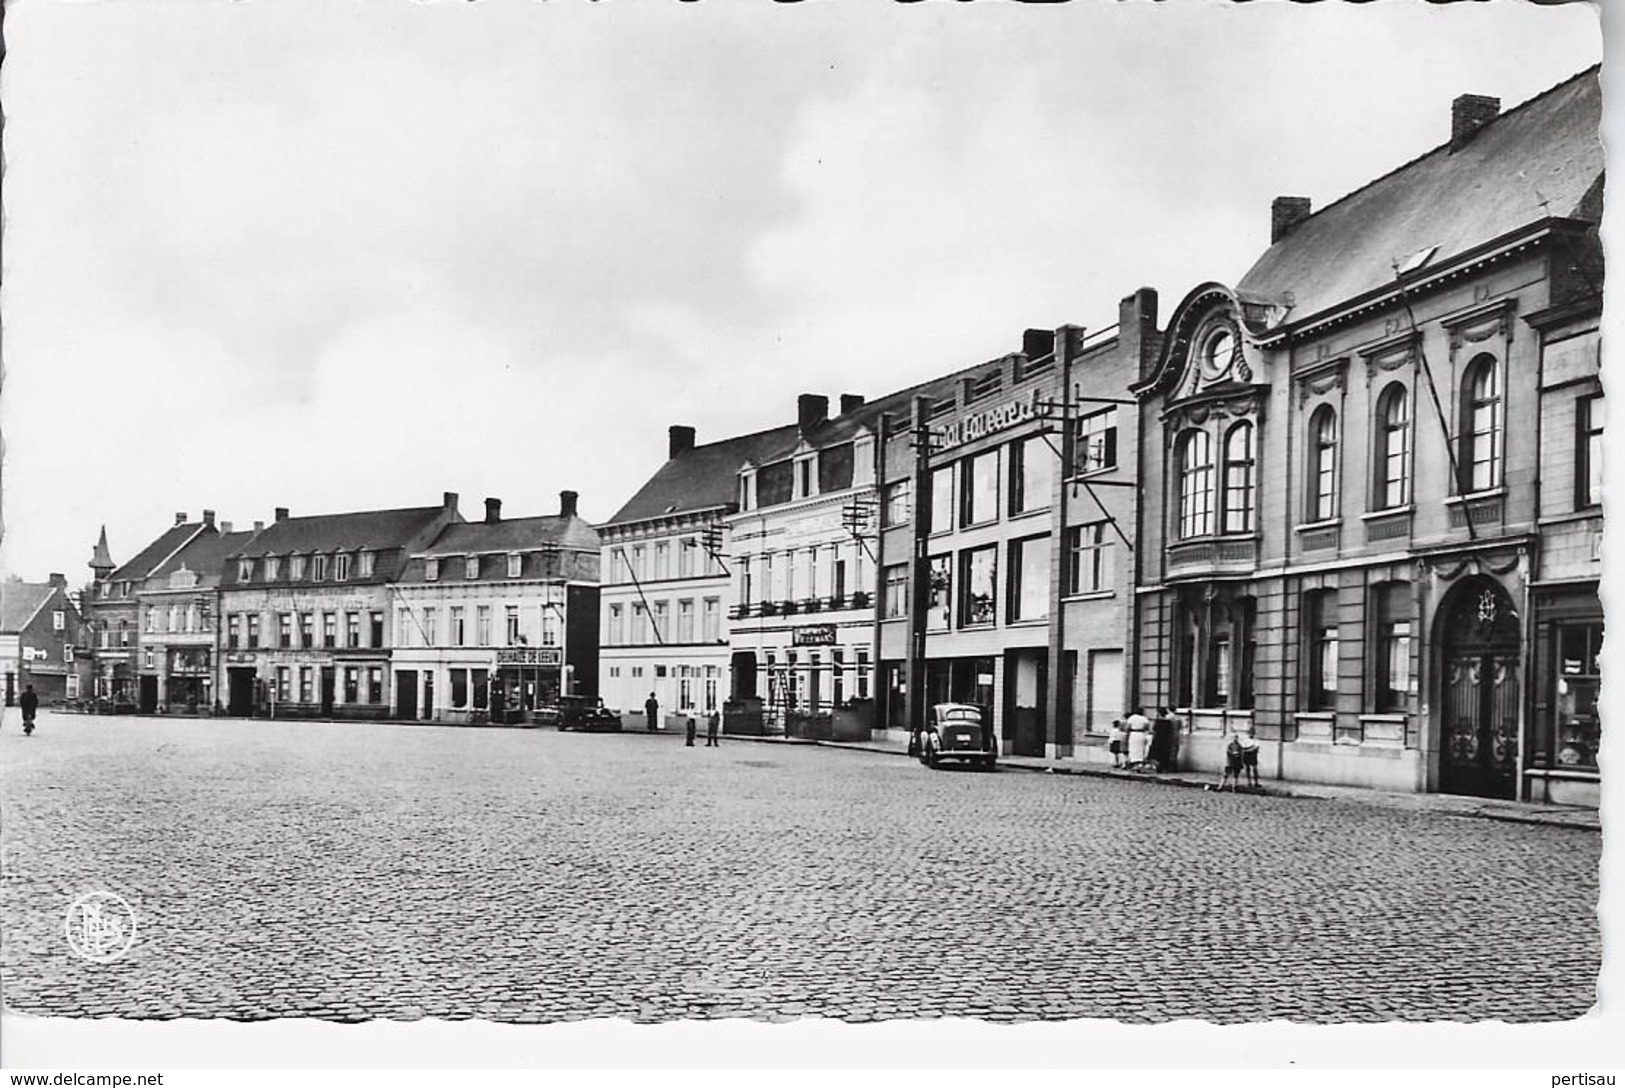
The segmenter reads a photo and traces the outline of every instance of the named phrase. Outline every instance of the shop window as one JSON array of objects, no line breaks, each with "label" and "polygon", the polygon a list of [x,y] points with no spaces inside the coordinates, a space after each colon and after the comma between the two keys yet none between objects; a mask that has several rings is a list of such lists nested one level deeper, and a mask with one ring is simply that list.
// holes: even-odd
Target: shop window
[{"label": "shop window", "polygon": [[1045,437],[1034,436],[1011,444],[1010,514],[1014,515],[1045,508],[1051,504],[1051,493],[1054,476],[1054,455]]},{"label": "shop window", "polygon": [[460,668],[453,668],[449,670],[451,705],[453,709],[463,709],[467,707],[468,701],[468,670]]},{"label": "shop window", "polygon": [[962,626],[975,626],[993,624],[996,620],[997,564],[997,546],[989,546],[960,552],[960,621]]},{"label": "shop window", "polygon": [[929,558],[928,564],[928,588],[926,630],[946,631],[950,629],[953,611],[953,571],[952,556],[945,554]]},{"label": "shop window", "polygon": [[1336,704],[1339,636],[1335,590],[1309,592],[1304,596],[1303,610],[1306,641],[1304,702],[1309,710],[1332,710]]},{"label": "shop window", "polygon": [[1600,677],[1599,656],[1603,632],[1602,624],[1570,624],[1556,628],[1557,667],[1553,703],[1555,710],[1555,734],[1549,741],[1556,767],[1596,769],[1600,740],[1600,720],[1598,712]]},{"label": "shop window", "polygon": [[884,617],[890,619],[903,617],[907,614],[908,608],[909,581],[907,564],[887,566],[885,573],[885,584]]},{"label": "shop window", "polygon": [[1410,669],[1412,642],[1411,612],[1408,583],[1393,582],[1379,585],[1373,591],[1374,643],[1372,657],[1375,668],[1373,677],[1372,710],[1378,713],[1399,713],[1405,711],[1410,684]]},{"label": "shop window", "polygon": [[1074,454],[1077,473],[1090,473],[1115,467],[1117,463],[1117,408],[1113,406],[1100,411],[1093,412],[1079,418],[1076,427]]},{"label": "shop window", "polygon": [[961,523],[966,526],[977,525],[994,521],[998,516],[998,451],[994,450],[968,458],[961,479],[963,489],[961,513]]},{"label": "shop window", "polygon": [[314,671],[312,667],[306,666],[301,666],[299,672],[299,700],[303,703],[310,703],[314,701]]},{"label": "shop window", "polygon": [[1179,506],[1178,535],[1182,540],[1207,535],[1212,533],[1214,488],[1211,437],[1204,431],[1190,430],[1179,437],[1176,454],[1179,479]]},{"label": "shop window", "polygon": [[286,666],[277,666],[276,671],[276,696],[279,702],[290,702],[292,698],[292,686],[291,669]]},{"label": "shop window", "polygon": [[1331,520],[1337,516],[1337,454],[1338,438],[1336,412],[1328,405],[1322,405],[1312,414],[1309,425],[1307,449],[1308,453],[1306,519],[1311,522]]},{"label": "shop window", "polygon": [[383,671],[381,667],[369,667],[368,672],[368,703],[376,705],[383,702]]},{"label": "shop window", "polygon": [[1379,397],[1376,419],[1375,448],[1376,452],[1373,508],[1379,510],[1405,506],[1410,500],[1410,419],[1408,390],[1401,382],[1393,382]]},{"label": "shop window", "polygon": [[931,483],[931,500],[932,508],[930,530],[932,534],[947,532],[953,528],[953,513],[955,506],[953,487],[953,465],[947,465],[933,470],[930,477]]},{"label": "shop window", "polygon": [[1224,489],[1221,531],[1227,533],[1252,533],[1255,526],[1256,467],[1255,429],[1250,422],[1242,421],[1231,427],[1224,438]]},{"label": "shop window", "polygon": [[1009,621],[1044,619],[1049,613],[1051,546],[1050,537],[1046,535],[1011,542]]},{"label": "shop window", "polygon": [[360,703],[360,667],[346,666],[343,670],[343,701],[348,704]]},{"label": "shop window", "polygon": [[488,670],[480,669],[473,669],[472,674],[472,684],[473,708],[477,710],[484,710],[488,708],[489,684],[489,675]]},{"label": "shop window", "polygon": [[1461,475],[1460,490],[1465,493],[1492,489],[1501,485],[1504,447],[1504,407],[1500,364],[1491,355],[1480,355],[1467,368],[1462,390],[1459,468]]},{"label": "shop window", "polygon": [[1602,444],[1603,404],[1602,393],[1579,398],[1576,402],[1575,502],[1577,509],[1600,505],[1602,497]]}]

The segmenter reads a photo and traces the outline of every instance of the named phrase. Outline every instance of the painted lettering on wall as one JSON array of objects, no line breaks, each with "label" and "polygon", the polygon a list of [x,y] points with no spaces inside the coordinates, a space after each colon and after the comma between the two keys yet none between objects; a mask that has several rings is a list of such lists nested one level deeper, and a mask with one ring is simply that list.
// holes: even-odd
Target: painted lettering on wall
[{"label": "painted lettering on wall", "polygon": [[1040,397],[1038,389],[1034,389],[1030,397],[1010,401],[932,428],[933,448],[940,450],[971,442],[1035,418]]}]

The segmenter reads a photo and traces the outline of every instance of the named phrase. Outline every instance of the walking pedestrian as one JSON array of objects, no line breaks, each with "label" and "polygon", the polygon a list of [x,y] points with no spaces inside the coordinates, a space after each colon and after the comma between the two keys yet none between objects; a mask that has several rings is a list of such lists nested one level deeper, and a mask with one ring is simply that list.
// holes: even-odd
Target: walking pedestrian
[{"label": "walking pedestrian", "polygon": [[1250,725],[1238,735],[1237,740],[1241,748],[1242,766],[1248,780],[1249,787],[1254,790],[1259,789],[1258,774],[1258,766],[1260,745]]},{"label": "walking pedestrian", "polygon": [[717,709],[713,708],[707,716],[707,734],[706,747],[720,747],[719,739],[720,721],[721,714]]},{"label": "walking pedestrian", "polygon": [[38,697],[29,683],[19,700],[23,719],[23,730],[25,735],[31,735],[34,730],[38,704]]},{"label": "walking pedestrian", "polygon": [[655,693],[651,691],[644,705],[646,716],[646,730],[651,732],[656,731],[659,711],[659,705]]}]

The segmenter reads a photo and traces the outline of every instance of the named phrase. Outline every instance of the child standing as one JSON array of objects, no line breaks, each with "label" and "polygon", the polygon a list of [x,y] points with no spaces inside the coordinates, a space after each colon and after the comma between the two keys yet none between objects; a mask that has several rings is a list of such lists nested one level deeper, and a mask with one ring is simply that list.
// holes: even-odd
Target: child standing
[{"label": "child standing", "polygon": [[1112,755],[1114,767],[1121,768],[1123,764],[1126,734],[1121,719],[1114,719],[1109,733],[1109,749]]},{"label": "child standing", "polygon": [[1249,787],[1254,790],[1259,789],[1258,776],[1258,766],[1260,746],[1250,727],[1239,735],[1238,742],[1241,749],[1243,769],[1248,780]]},{"label": "child standing", "polygon": [[1244,761],[1242,744],[1238,736],[1233,734],[1226,747],[1224,772],[1218,790],[1222,791],[1228,786],[1234,793],[1239,784]]}]

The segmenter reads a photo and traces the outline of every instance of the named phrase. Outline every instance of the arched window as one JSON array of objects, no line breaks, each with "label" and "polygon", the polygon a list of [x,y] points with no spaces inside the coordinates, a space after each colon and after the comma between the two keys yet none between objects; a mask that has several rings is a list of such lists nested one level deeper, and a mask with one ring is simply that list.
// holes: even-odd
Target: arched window
[{"label": "arched window", "polygon": [[1206,535],[1212,533],[1214,476],[1210,435],[1203,431],[1191,430],[1181,436],[1177,449],[1177,459],[1180,485],[1179,538],[1187,538]]},{"label": "arched window", "polygon": [[1329,406],[1323,405],[1311,416],[1308,447],[1308,521],[1329,521],[1336,516],[1337,421],[1335,411]]},{"label": "arched window", "polygon": [[1224,495],[1222,515],[1222,531],[1228,533],[1247,533],[1253,531],[1256,482],[1256,462],[1253,424],[1243,421],[1234,425],[1226,435],[1224,445]]},{"label": "arched window", "polygon": [[1500,486],[1503,460],[1503,415],[1504,403],[1498,361],[1485,354],[1470,363],[1463,386],[1460,468],[1463,492],[1480,491]]},{"label": "arched window", "polygon": [[1395,382],[1386,389],[1379,399],[1376,419],[1374,509],[1389,509],[1405,505],[1410,499],[1409,457],[1410,449],[1410,417],[1407,391],[1402,383]]}]

